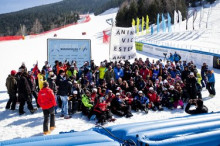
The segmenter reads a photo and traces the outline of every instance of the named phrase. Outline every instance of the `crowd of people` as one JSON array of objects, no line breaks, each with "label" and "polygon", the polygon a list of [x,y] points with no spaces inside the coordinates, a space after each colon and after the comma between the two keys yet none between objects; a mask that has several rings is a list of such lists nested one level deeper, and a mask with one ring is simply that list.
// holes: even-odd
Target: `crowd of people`
[{"label": "crowd of people", "polygon": [[[44,132],[46,135],[49,131],[47,126],[50,115],[50,130],[55,129],[55,114],[59,114],[57,108],[61,108],[60,117],[64,117],[64,119],[69,119],[75,113],[80,111],[90,119],[97,119],[98,123],[104,124],[109,121],[115,121],[113,114],[121,117],[124,116],[128,118],[133,116],[131,110],[138,112],[142,111],[147,114],[149,110],[161,111],[165,108],[172,110],[178,108],[184,109],[184,102],[195,103],[194,100],[199,99],[198,102],[201,106],[202,98],[202,88],[207,88],[212,98],[215,94],[215,79],[213,71],[209,69],[205,62],[203,63],[200,74],[198,71],[196,65],[192,62],[181,61],[181,56],[165,61],[159,60],[151,62],[148,58],[144,60],[141,58],[137,59],[132,63],[128,61],[110,62],[106,60],[100,63],[100,66],[96,66],[93,60],[84,63],[82,67],[78,68],[76,62],[63,62],[55,61],[55,64],[52,68],[47,61],[40,72],[37,63],[29,72],[23,62],[18,71],[12,70],[6,81],[9,97],[9,101],[7,102],[6,109],[15,110],[16,103],[19,102],[19,115],[25,114],[24,108],[25,102],[32,115],[40,106],[43,110],[44,116]],[[32,101],[33,96],[35,98],[37,107],[33,108]]]}]

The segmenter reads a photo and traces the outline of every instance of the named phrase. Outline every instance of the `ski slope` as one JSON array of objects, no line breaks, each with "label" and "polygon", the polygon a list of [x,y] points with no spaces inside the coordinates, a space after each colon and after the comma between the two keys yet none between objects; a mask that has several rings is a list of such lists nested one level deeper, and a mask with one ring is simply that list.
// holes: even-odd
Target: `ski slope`
[{"label": "ski slope", "polygon": [[[167,46],[192,50],[191,49],[204,51],[213,53],[220,54],[220,24],[219,26],[220,18],[220,1],[218,0],[214,4],[210,5],[206,5],[206,8],[203,8],[203,14],[202,12],[202,8],[200,7],[196,8],[197,12],[197,15],[194,26],[194,31],[193,28],[193,16],[190,17],[188,23],[188,29],[186,32],[186,20],[184,21],[180,24],[178,23],[175,27],[173,24],[172,29],[172,33],[167,33],[169,32],[163,33],[162,30],[162,25],[161,23],[161,28],[159,33],[156,32],[156,25],[154,28],[154,35],[149,34],[137,37],[137,41],[153,44]],[[192,9],[188,12],[190,13],[195,9]],[[208,19],[208,26],[206,23]],[[201,22],[200,20],[201,17]]]},{"label": "ski slope", "polygon": [[[0,141],[4,140],[42,135],[43,127],[42,128],[43,118],[43,114],[40,108],[35,114],[31,115],[27,109],[25,109],[26,113],[25,115],[21,116],[18,115],[18,110],[15,111],[5,110],[5,106],[8,99],[8,96],[6,92],[5,83],[6,78],[12,69],[18,70],[18,69],[22,62],[24,62],[29,70],[38,60],[40,70],[43,65],[45,60],[47,60],[47,38],[53,38],[55,32],[46,34],[34,37],[35,38],[26,36],[25,40],[12,41],[0,42],[0,51],[1,49],[0,58],[1,65],[0,76],[0,130],[1,128],[0,137]],[[97,65],[105,59],[108,59],[109,48],[108,44],[102,44],[102,31],[110,29],[110,25],[106,23],[106,19],[115,18],[116,14],[115,12],[112,13],[109,11],[103,15],[97,16],[91,15],[91,20],[87,23],[72,26],[56,31],[57,38],[80,39],[91,39],[92,45],[92,57]],[[133,112],[134,116],[128,119],[123,117],[124,118],[119,118],[113,123],[108,123],[106,126],[128,123],[157,120],[183,116],[187,115],[183,110],[177,109],[172,111],[164,109],[166,111],[156,112],[150,111],[147,115],[143,113],[134,113]],[[89,129],[95,126],[95,121],[88,121],[88,119],[80,113],[76,113],[71,119],[65,120],[59,117],[59,113],[56,117],[56,128],[51,134],[57,134],[62,131],[68,131],[72,130],[81,131]],[[217,91],[220,91],[220,70],[215,70],[216,86],[217,95],[213,98],[208,97],[208,91],[204,90],[202,93],[205,105],[209,108],[209,112],[213,112],[220,111],[220,93]],[[136,56],[141,57],[145,60],[148,57],[152,61],[160,58],[146,54],[142,52],[138,52]],[[86,32],[86,35],[82,35],[82,32]],[[171,42],[175,42],[174,40],[170,40]],[[182,40],[183,42],[187,40]]]}]

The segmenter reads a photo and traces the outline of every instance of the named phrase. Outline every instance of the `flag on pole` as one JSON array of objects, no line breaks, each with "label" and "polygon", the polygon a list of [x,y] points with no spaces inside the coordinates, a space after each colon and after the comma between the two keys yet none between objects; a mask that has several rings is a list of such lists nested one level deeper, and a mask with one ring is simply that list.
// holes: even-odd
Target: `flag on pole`
[{"label": "flag on pole", "polygon": [[149,33],[149,16],[147,14],[146,19],[146,34]]},{"label": "flag on pole", "polygon": [[171,18],[169,13],[167,13],[168,17],[167,15],[168,19],[168,32],[169,32],[173,31],[171,29]]},{"label": "flag on pole", "polygon": [[152,36],[154,32],[153,25],[151,25],[151,34]]},{"label": "flag on pole", "polygon": [[158,12],[157,19],[157,32],[158,34],[160,30],[159,17],[160,19],[160,14]]},{"label": "flag on pole", "polygon": [[132,19],[132,27],[136,26],[135,25],[135,21],[136,20]]},{"label": "flag on pole", "polygon": [[178,20],[178,12],[177,14],[176,10],[174,10],[174,27],[176,32],[176,27]]},{"label": "flag on pole", "polygon": [[163,32],[166,32],[166,23],[163,13],[162,15],[162,20]]},{"label": "flag on pole", "polygon": [[144,29],[145,21],[144,17],[142,17],[142,34],[143,36]]},{"label": "flag on pole", "polygon": [[178,9],[179,22],[179,31],[181,31],[182,18],[182,15],[180,11]]},{"label": "flag on pole", "polygon": [[139,35],[139,30],[140,20],[141,19],[137,18],[137,35]]}]

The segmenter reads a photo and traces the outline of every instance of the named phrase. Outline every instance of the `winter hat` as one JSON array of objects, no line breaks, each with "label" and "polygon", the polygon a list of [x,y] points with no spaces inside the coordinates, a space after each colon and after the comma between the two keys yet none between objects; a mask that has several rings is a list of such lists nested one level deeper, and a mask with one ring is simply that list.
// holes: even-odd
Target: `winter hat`
[{"label": "winter hat", "polygon": [[116,93],[116,96],[120,95],[120,93]]},{"label": "winter hat", "polygon": [[14,75],[12,76],[16,75],[17,72],[14,70],[12,70],[11,73],[11,75]]},{"label": "winter hat", "polygon": [[189,73],[191,74],[189,75],[194,76],[194,73],[192,72]]},{"label": "winter hat", "polygon": [[97,92],[97,89],[95,88],[94,87],[92,91]]},{"label": "winter hat", "polygon": [[164,84],[167,83],[169,82],[166,80],[164,80]]},{"label": "winter hat", "polygon": [[117,92],[118,91],[122,89],[119,87],[116,88]]},{"label": "winter hat", "polygon": [[139,91],[138,94],[143,94],[143,92],[141,91]]},{"label": "winter hat", "polygon": [[73,94],[77,94],[79,93],[75,90],[74,92],[73,90]]},{"label": "winter hat", "polygon": [[170,89],[174,89],[174,85],[173,87],[171,84]]},{"label": "winter hat", "polygon": [[149,90],[154,90],[153,87],[150,87]]},{"label": "winter hat", "polygon": [[167,91],[167,88],[163,88],[163,91]]}]

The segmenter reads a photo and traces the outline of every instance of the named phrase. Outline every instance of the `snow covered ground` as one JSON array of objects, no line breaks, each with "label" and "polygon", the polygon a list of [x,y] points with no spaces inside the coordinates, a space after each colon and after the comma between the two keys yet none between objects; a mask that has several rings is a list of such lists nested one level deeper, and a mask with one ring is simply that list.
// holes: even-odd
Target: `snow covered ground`
[{"label": "snow covered ground", "polygon": [[[8,96],[6,92],[5,83],[6,78],[9,73],[13,69],[17,70],[23,61],[29,70],[37,60],[41,69],[45,60],[47,60],[47,38],[53,38],[54,33],[48,33],[50,34],[43,35],[33,38],[28,37],[24,40],[3,42],[0,42],[0,51],[1,49],[0,58],[1,65],[0,74],[0,130],[1,128],[0,136],[0,140],[4,140],[42,135],[43,114],[40,108],[33,116],[26,108],[25,110],[27,113],[21,116],[18,115],[18,106],[16,111],[5,110],[5,106],[8,99]],[[108,59],[108,53],[109,51],[108,44],[102,44],[102,30],[110,29],[110,25],[106,23],[106,19],[115,18],[116,13],[107,12],[105,15],[95,16],[91,15],[91,21],[87,23],[77,25],[68,27],[60,30],[56,32],[58,38],[85,39],[91,39],[92,45],[92,57],[95,61],[96,64],[99,64],[101,60]],[[134,113],[134,116],[128,119],[124,118],[119,118],[113,123],[109,123],[104,126],[116,125],[120,124],[163,119],[174,117],[185,116],[186,114],[183,110],[177,109],[172,111],[168,110],[160,112],[156,112],[150,111],[147,115],[143,113]],[[91,128],[95,126],[95,121],[88,121],[86,117],[81,115],[81,113],[76,113],[71,119],[65,120],[57,115],[56,120],[56,124],[57,128],[53,132],[52,134],[57,134],[62,131],[68,131],[73,130],[80,131],[85,130]],[[215,70],[216,86],[217,95],[213,98],[208,97],[208,93],[206,89],[202,93],[205,105],[209,108],[209,112],[213,112],[220,111],[220,99],[218,90],[220,90],[220,70]],[[137,52],[138,57],[142,57],[144,59],[148,57],[151,60],[159,58],[141,52]],[[87,36],[82,36],[82,32],[86,32]]]},{"label": "snow covered ground", "polygon": [[[190,17],[188,23],[188,29],[186,32],[186,21],[183,21],[179,26],[179,22],[175,27],[173,24],[172,29],[172,33],[163,33],[161,28],[159,33],[156,32],[156,25],[154,35],[150,35],[150,34],[142,36],[139,36],[137,40],[143,42],[145,42],[160,45],[167,46],[193,50],[191,49],[205,51],[213,53],[220,54],[220,24],[219,26],[220,18],[220,0],[217,0],[215,4],[209,5],[212,7],[210,8],[205,8],[203,9],[203,13],[201,13],[201,7],[197,8],[196,7],[197,13],[197,15],[194,26],[195,30],[193,30],[193,16]],[[206,23],[208,19],[208,28],[206,28]],[[201,23],[200,22],[200,18],[202,18]],[[162,24],[161,27],[162,28]]]}]

